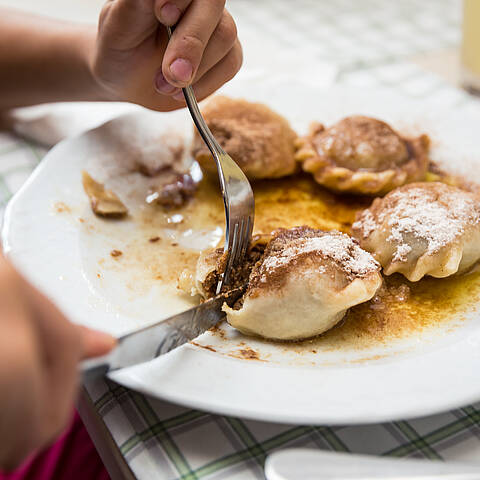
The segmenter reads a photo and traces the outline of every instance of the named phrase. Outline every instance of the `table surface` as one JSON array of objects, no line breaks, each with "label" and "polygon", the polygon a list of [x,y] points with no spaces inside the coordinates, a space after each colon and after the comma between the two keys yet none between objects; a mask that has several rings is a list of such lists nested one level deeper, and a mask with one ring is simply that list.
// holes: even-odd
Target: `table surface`
[{"label": "table surface", "polygon": [[[469,406],[450,412],[414,420],[364,426],[294,426],[257,422],[199,412],[149,398],[103,380],[87,386],[88,393],[83,393],[79,408],[113,478],[166,479],[262,479],[265,455],[279,448],[299,446],[369,454],[480,461],[480,405]],[[294,3],[287,0],[232,0],[228,5],[237,20],[241,36],[248,52],[248,39],[261,33],[268,48],[304,53],[308,50],[308,58],[332,64],[337,68],[336,83],[361,87],[389,86],[408,96],[427,98],[452,106],[476,101],[453,86],[459,83],[458,47],[461,35],[461,2],[457,0],[403,0],[397,3],[386,0],[299,0]],[[9,134],[0,134],[0,202],[3,207],[47,152],[37,145]],[[103,2],[99,0],[0,0],[0,5],[6,5],[77,21],[94,22]]]}]

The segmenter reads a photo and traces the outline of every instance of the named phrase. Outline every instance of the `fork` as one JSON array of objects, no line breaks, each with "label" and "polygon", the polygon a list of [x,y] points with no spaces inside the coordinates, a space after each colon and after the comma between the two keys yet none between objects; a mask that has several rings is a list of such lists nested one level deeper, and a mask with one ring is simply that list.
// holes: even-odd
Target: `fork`
[{"label": "fork", "polygon": [[[195,125],[215,160],[218,172],[225,210],[226,224],[224,251],[227,256],[226,267],[217,285],[217,295],[221,292],[223,287],[228,285],[230,274],[233,268],[241,263],[244,259],[251,240],[254,220],[254,197],[252,188],[246,176],[236,163],[222,148],[216,140],[207,125],[201,113],[192,87],[188,86],[182,89],[186,103]],[[172,29],[167,27],[168,37],[172,37]]]}]

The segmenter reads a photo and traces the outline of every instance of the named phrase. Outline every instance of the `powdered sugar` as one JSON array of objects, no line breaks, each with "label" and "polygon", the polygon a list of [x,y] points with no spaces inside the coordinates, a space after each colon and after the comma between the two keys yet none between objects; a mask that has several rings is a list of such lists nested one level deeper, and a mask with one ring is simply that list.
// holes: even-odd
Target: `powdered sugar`
[{"label": "powdered sugar", "polygon": [[[262,267],[266,272],[270,272],[293,261],[300,255],[316,252],[327,259],[333,260],[337,265],[339,269],[348,275],[363,276],[371,272],[378,270],[379,265],[370,254],[362,249],[352,238],[345,234],[338,232],[326,232],[319,236],[294,239],[285,245],[285,248],[278,252],[273,256],[267,256],[264,260]],[[322,264],[318,266],[319,273],[325,273],[326,269]]]},{"label": "powdered sugar", "polygon": [[[412,247],[406,243],[402,243],[397,246],[394,256],[392,257],[392,261],[396,262],[397,261],[405,261],[407,258],[408,254],[412,251]],[[390,236],[386,239],[391,242],[391,240]]]},{"label": "powdered sugar", "polygon": [[357,221],[358,222],[353,223],[352,228],[355,229],[360,229],[364,238],[367,238],[378,226],[373,215],[369,210],[365,210],[362,215],[361,220]]},{"label": "powdered sugar", "polygon": [[391,193],[380,202],[376,219],[370,210],[364,212],[359,221],[355,223],[354,228],[359,228],[365,239],[377,229],[386,228],[390,235],[385,239],[396,246],[392,261],[406,261],[414,243],[419,244],[415,240],[420,241],[425,254],[431,255],[455,241],[464,233],[466,228],[480,223],[480,204],[478,199],[472,194],[457,188],[438,183],[431,184],[409,185]]}]

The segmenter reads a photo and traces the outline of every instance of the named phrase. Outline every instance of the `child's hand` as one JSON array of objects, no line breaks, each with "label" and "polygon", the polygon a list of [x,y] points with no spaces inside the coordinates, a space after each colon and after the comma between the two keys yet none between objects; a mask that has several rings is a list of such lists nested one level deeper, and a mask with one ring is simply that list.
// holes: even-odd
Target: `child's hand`
[{"label": "child's hand", "polygon": [[77,390],[78,376],[78,362],[83,358],[105,354],[114,346],[115,340],[108,335],[71,324],[53,304],[32,287],[0,255],[0,465],[0,469],[14,468],[29,454],[53,440],[67,424],[71,416]]},{"label": "child's hand", "polygon": [[[137,103],[152,109],[166,111],[181,107],[184,103],[180,88],[192,84],[199,99],[206,97],[235,75],[242,63],[242,52],[233,19],[224,8],[225,0],[110,0],[105,5],[100,16],[99,31],[92,69],[95,78],[111,99]],[[169,43],[165,25],[177,25]]]}]

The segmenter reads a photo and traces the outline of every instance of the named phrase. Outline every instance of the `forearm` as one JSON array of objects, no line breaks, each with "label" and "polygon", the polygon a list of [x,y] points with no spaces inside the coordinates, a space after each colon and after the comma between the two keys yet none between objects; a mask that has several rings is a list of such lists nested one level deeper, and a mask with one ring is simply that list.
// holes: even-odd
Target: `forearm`
[{"label": "forearm", "polygon": [[93,78],[90,67],[90,61],[95,42],[96,29],[92,26],[84,26],[48,19],[12,10],[0,9],[0,110],[49,102],[72,101],[107,100],[105,95]]}]

